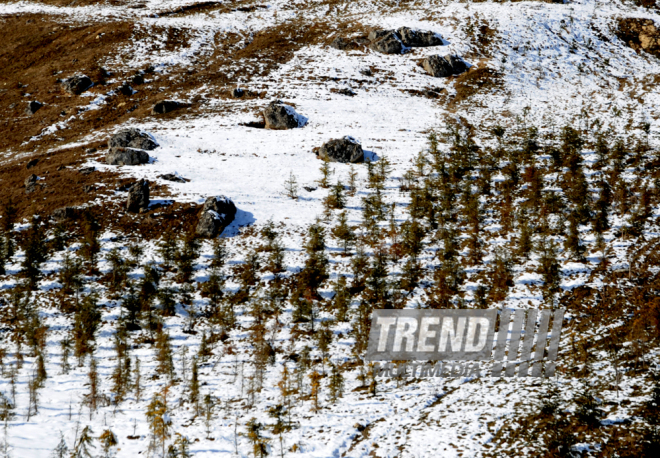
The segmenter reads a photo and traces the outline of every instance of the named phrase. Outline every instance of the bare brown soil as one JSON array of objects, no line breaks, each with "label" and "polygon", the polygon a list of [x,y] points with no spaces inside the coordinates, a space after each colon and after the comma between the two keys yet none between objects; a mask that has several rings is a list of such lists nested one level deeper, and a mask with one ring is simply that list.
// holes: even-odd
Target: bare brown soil
[{"label": "bare brown soil", "polygon": [[455,82],[454,86],[456,90],[456,94],[448,103],[448,108],[454,108],[467,101],[473,96],[477,94],[482,93],[486,90],[498,90],[502,89],[502,83],[501,74],[491,68],[475,66],[470,69],[466,72],[455,77]]}]

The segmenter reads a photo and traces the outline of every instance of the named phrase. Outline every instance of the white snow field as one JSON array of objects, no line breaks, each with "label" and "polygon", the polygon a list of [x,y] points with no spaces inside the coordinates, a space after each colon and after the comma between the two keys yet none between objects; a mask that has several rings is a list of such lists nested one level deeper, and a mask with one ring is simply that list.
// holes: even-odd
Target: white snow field
[{"label": "white snow field", "polygon": [[[367,28],[413,27],[441,33],[447,44],[400,55],[386,55],[366,50],[340,51],[325,45],[303,46],[291,59],[264,75],[236,81],[236,85],[256,92],[267,91],[267,99],[214,98],[204,87],[195,93],[179,93],[177,99],[186,103],[198,95],[205,99],[204,109],[193,115],[136,121],[87,135],[82,144],[104,138],[125,127],[137,127],[151,134],[161,146],[152,152],[149,165],[111,167],[91,157],[86,165],[168,185],[169,195],[151,195],[152,203],[167,201],[202,203],[210,195],[227,195],[238,207],[237,219],[222,233],[232,254],[230,265],[239,263],[260,238],[244,229],[273,221],[281,234],[289,273],[302,266],[305,229],[322,213],[326,189],[304,190],[302,186],[317,187],[320,163],[311,150],[331,139],[349,135],[359,140],[367,154],[376,161],[386,157],[394,167],[385,192],[386,202],[397,203],[396,220],[404,221],[409,199],[398,187],[418,152],[425,149],[430,130],[444,131],[447,119],[461,119],[479,127],[477,142],[494,146],[494,138],[482,134],[495,125],[513,126],[523,122],[547,132],[598,118],[616,132],[641,134],[639,123],[650,122],[652,144],[657,145],[659,90],[654,78],[660,71],[660,61],[646,52],[637,53],[614,35],[615,21],[622,16],[660,20],[657,10],[638,7],[631,2],[584,0],[561,4],[538,2],[379,1],[273,0],[249,13],[229,8],[175,16],[161,14],[198,2],[154,0],[84,6],[56,6],[32,1],[0,2],[0,16],[42,12],[67,23],[135,19],[143,30],[175,26],[190,34],[189,47],[171,52],[157,46],[165,40],[157,33],[116,53],[132,57],[105,62],[110,71],[155,64],[157,73],[166,77],[173,68],[192,68],[213,52],[216,34],[237,33],[249,40],[257,32],[297,18],[328,24],[328,37],[343,34],[332,21],[353,21]],[[322,383],[321,410],[314,412],[311,400],[294,402],[289,415],[298,426],[284,434],[282,451],[278,436],[266,431],[272,456],[331,457],[476,457],[494,453],[491,442],[501,427],[532,410],[548,387],[545,380],[509,378],[380,380],[375,397],[360,387],[357,370],[345,371],[345,396],[331,404],[325,379]],[[36,357],[26,354],[12,391],[8,368],[16,365],[16,345],[8,341],[0,392],[16,401],[15,417],[6,422],[2,457],[33,458],[49,457],[63,436],[70,449],[88,424],[96,436],[110,428],[119,441],[112,451],[117,457],[160,456],[161,449],[150,450],[151,434],[144,414],[153,395],[170,384],[165,376],[157,376],[153,346],[135,344],[129,355],[140,360],[143,390],[139,400],[132,391],[121,405],[103,405],[93,412],[83,404],[88,387],[89,361],[62,374],[60,340],[70,332],[71,320],[56,309],[48,292],[60,286],[53,275],[48,275],[33,298],[41,304],[49,328],[46,359],[48,377],[39,393],[38,413],[28,417],[28,385],[36,366]],[[200,324],[197,334],[184,333],[189,314],[179,305],[177,316],[164,319],[173,349],[177,382],[169,386],[168,403],[173,443],[177,433],[189,439],[191,457],[254,456],[244,425],[252,418],[272,425],[267,409],[282,402],[278,385],[285,360],[282,353],[267,369],[262,389],[249,404],[247,392],[253,372],[249,345],[244,339],[252,319],[243,311],[237,311],[239,325],[227,342],[214,344],[213,355],[199,366],[201,396],[211,394],[216,401],[209,428],[188,402],[191,356],[197,353],[203,331],[217,330],[212,325]],[[500,75],[497,84],[479,91],[465,103],[450,103],[457,92],[453,79],[431,78],[416,62],[432,54],[458,54],[476,68],[488,68]],[[116,363],[113,341],[120,306],[92,281],[85,292],[98,291],[104,313],[95,351],[102,392],[108,395]],[[309,121],[301,128],[278,132],[245,126],[275,97],[289,103]],[[606,421],[634,421],[635,411],[615,402],[618,396],[639,401],[646,395],[637,386],[645,383],[642,377],[624,377],[617,389],[601,390]],[[506,307],[530,307],[544,304],[533,260],[515,272],[515,282],[506,301]],[[333,179],[347,183],[350,170],[357,170],[362,185],[346,205],[351,225],[359,225],[367,173],[365,165],[332,164]],[[598,261],[584,263],[563,262],[562,288],[567,290],[588,284],[598,287],[591,274]],[[309,341],[291,341],[292,310],[288,305],[280,317],[281,325],[267,330],[277,346],[298,353]],[[353,358],[349,323],[335,324],[330,359],[337,364]],[[614,244],[609,265],[627,270],[627,250],[634,242],[630,240]],[[567,401],[583,385],[559,372],[555,381]],[[331,280],[350,271],[349,258],[330,256]],[[294,201],[285,195],[284,183],[292,173],[299,180],[301,197]],[[205,244],[194,278],[206,280],[211,247]],[[116,233],[103,233],[102,255],[123,244]],[[479,44],[473,32],[484,24],[496,32],[487,46]],[[599,359],[593,366],[600,380],[613,378],[612,366]],[[87,109],[106,102],[103,88],[93,88]],[[260,62],[236,62],[219,70],[231,75],[244,65],[258,69]],[[45,128],[39,138],[47,139],[68,126],[66,121]],[[51,274],[59,269],[64,258],[60,252],[43,266]],[[441,98],[420,97],[410,90],[443,89]],[[172,172],[191,181],[173,184],[157,177]],[[581,448],[592,457],[602,444],[597,439]],[[154,244],[145,244],[145,260],[158,260]],[[22,252],[7,267],[8,274],[19,272]],[[426,297],[418,289],[407,306],[414,307]],[[606,236],[608,243],[622,222],[613,217],[614,227]],[[349,97],[330,90],[349,88],[357,95]],[[569,351],[569,336],[564,337],[559,356]],[[328,237],[329,253],[336,255],[340,248]],[[203,309],[204,299],[195,291],[196,309]],[[430,264],[435,253],[427,249],[421,257]],[[9,289],[17,281],[8,276],[1,288]],[[93,456],[103,456],[100,443],[94,442]],[[584,233],[584,243],[595,244],[595,235]],[[505,241],[493,236],[488,250]],[[525,444],[518,444],[518,456],[526,456]],[[182,380],[184,351],[189,368]],[[583,155],[588,166],[594,156],[589,150]],[[142,277],[141,267],[130,272],[132,278]],[[102,258],[100,270],[107,273],[110,265]],[[658,360],[655,349],[645,358]],[[321,359],[321,352],[314,347],[312,355]],[[371,67],[372,77],[360,72]],[[331,297],[329,285],[321,294]],[[647,240],[658,236],[649,229]],[[331,316],[320,312],[319,321]]]}]

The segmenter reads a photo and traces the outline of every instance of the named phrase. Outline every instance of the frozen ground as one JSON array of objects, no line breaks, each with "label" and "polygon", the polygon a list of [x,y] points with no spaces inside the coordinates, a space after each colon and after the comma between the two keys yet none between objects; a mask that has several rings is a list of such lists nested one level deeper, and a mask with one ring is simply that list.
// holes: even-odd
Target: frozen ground
[{"label": "frozen ground", "polygon": [[[325,190],[304,191],[295,202],[284,195],[284,182],[292,172],[302,186],[315,187],[321,173],[312,149],[333,138],[353,135],[376,160],[386,156],[394,166],[385,199],[402,204],[408,199],[398,191],[399,181],[433,129],[443,130],[447,118],[462,119],[483,127],[524,122],[549,130],[598,118],[619,132],[634,131],[640,122],[650,122],[653,134],[658,128],[658,90],[653,78],[660,70],[659,59],[626,47],[613,33],[615,18],[629,16],[660,20],[658,13],[618,2],[580,1],[564,5],[534,2],[509,3],[413,2],[348,2],[276,0],[252,12],[219,9],[173,17],[161,14],[195,2],[154,0],[117,6],[53,6],[36,2],[2,2],[0,14],[46,13],[68,21],[110,21],[138,17],[138,26],[148,31],[157,26],[184,28],[191,36],[188,47],[172,52],[157,47],[164,39],[157,34],[117,52],[131,57],[107,61],[109,69],[140,67],[148,60],[164,76],[174,67],[193,68],[212,53],[218,34],[237,33],[246,37],[288,20],[327,21],[329,33],[342,34],[333,25],[333,19],[352,20],[367,27],[418,27],[440,32],[448,44],[395,57],[364,51],[343,52],[318,44],[303,47],[289,60],[263,75],[236,81],[237,85],[292,103],[309,121],[302,129],[275,131],[246,127],[268,101],[215,98],[201,89],[195,94],[179,93],[178,100],[189,101],[197,94],[205,98],[205,109],[199,114],[170,119],[141,120],[112,128],[139,127],[151,133],[160,144],[148,165],[118,169],[125,175],[157,181],[163,173],[177,173],[191,182],[167,183],[171,194],[151,198],[200,203],[209,195],[227,194],[236,204],[240,214],[224,234],[237,263],[252,239],[238,235],[239,227],[273,221],[281,225],[289,269],[301,266],[302,231],[321,214]],[[333,405],[322,395],[323,410],[313,414],[310,401],[296,403],[292,415],[301,426],[284,435],[285,453],[311,457],[349,456],[464,457],[480,456],[504,421],[532,404],[531,400],[546,389],[540,381],[508,379],[388,381],[380,384],[378,396],[370,397],[352,372],[347,373],[345,397]],[[27,357],[16,384],[16,418],[8,423],[7,438],[13,458],[47,457],[63,436],[70,446],[84,425],[91,425],[96,435],[108,427],[118,436],[117,457],[147,456],[149,437],[144,411],[153,393],[162,390],[167,381],[154,377],[154,350],[144,345],[130,353],[141,360],[144,390],[140,400],[131,395],[119,406],[106,406],[93,413],[81,405],[87,389],[87,364],[61,374],[59,341],[71,324],[53,307],[46,307],[49,330],[47,362],[48,378],[40,394],[39,413],[27,421],[28,381],[33,374],[34,358]],[[277,386],[283,361],[268,369],[264,387],[251,408],[244,399],[251,370],[245,363],[248,349],[239,330],[232,337],[236,355],[227,354],[219,344],[213,356],[199,368],[203,394],[210,393],[218,399],[208,438],[202,418],[195,417],[185,400],[188,380],[182,380],[169,391],[173,431],[189,437],[193,457],[251,455],[243,427],[252,416],[268,424],[267,408],[280,402]],[[433,54],[461,54],[472,66],[492,68],[501,75],[498,83],[455,105],[448,103],[457,92],[454,81],[430,78],[415,64],[420,58]],[[104,392],[115,365],[112,338],[119,307],[105,299],[103,326],[98,335],[97,359]],[[196,354],[201,336],[182,333],[186,314],[165,321],[172,340],[177,372],[181,372],[181,354]],[[541,302],[534,274],[525,270],[518,273],[507,306]],[[347,323],[334,329],[343,335],[332,345],[332,359],[338,363],[351,357]],[[588,283],[590,268],[565,263],[565,289]],[[364,186],[347,204],[351,224],[359,224]],[[289,345],[290,309],[284,312],[282,329],[273,333],[279,346]],[[438,100],[416,96],[405,90],[444,87],[447,96]],[[474,31],[484,24],[496,32],[488,45],[481,45]],[[351,166],[333,163],[334,177],[346,183]],[[230,73],[245,65],[259,68],[260,62],[234,62],[218,69]],[[89,108],[104,101],[103,87],[92,89]],[[612,263],[626,268],[626,246],[620,246]],[[66,121],[43,129],[43,139],[67,127]],[[619,386],[623,394],[633,396],[635,381],[629,378]],[[347,270],[347,261],[332,257],[333,274]],[[572,380],[559,376],[567,397],[577,388]],[[91,132],[81,143],[107,137],[111,131]],[[353,98],[330,91],[347,87],[357,92]],[[0,392],[11,393],[9,379],[0,378]],[[110,234],[104,234],[104,253],[115,245]],[[51,259],[45,268],[55,272],[63,259]],[[90,158],[89,164],[103,170],[117,170]],[[273,434],[271,454],[280,454],[280,443]],[[57,285],[51,277],[41,284],[44,291]],[[201,279],[209,274],[201,263],[195,275]],[[363,181],[366,177],[365,166],[354,166]],[[604,366],[600,376],[611,377],[612,369]],[[157,257],[150,245],[145,259]],[[397,215],[403,221],[405,208],[400,204]],[[371,66],[373,77],[359,72]],[[633,415],[622,408],[615,415]]]}]

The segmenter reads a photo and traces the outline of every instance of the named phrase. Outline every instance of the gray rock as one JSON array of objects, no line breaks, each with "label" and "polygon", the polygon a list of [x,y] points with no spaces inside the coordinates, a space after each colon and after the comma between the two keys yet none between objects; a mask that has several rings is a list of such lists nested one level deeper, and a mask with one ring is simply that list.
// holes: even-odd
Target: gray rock
[{"label": "gray rock", "polygon": [[402,27],[397,30],[397,33],[405,47],[421,47],[438,46],[443,44],[442,37],[430,31],[424,31],[416,30],[406,27]]},{"label": "gray rock", "polygon": [[448,55],[443,57],[438,55],[433,55],[423,60],[422,65],[426,72],[435,77],[446,77],[459,74],[465,72],[467,69],[467,65],[459,57]]},{"label": "gray rock", "polygon": [[174,182],[185,183],[191,180],[189,180],[174,174],[165,174],[158,177],[161,178],[161,179]]},{"label": "gray rock", "polygon": [[26,111],[27,114],[32,115],[36,113],[39,109],[43,107],[43,104],[37,101],[32,101],[27,104]]},{"label": "gray rock", "polygon": [[236,208],[232,200],[225,196],[209,197],[204,203],[198,224],[196,230],[197,235],[207,238],[215,238],[234,220],[236,213]]},{"label": "gray rock", "polygon": [[119,93],[120,93],[125,96],[129,96],[133,94],[134,92],[133,88],[127,83],[124,83],[123,85],[118,88]]},{"label": "gray rock", "polygon": [[388,31],[385,35],[372,42],[370,48],[375,51],[386,54],[401,54],[405,49],[404,45],[401,40],[398,36],[394,31]]},{"label": "gray rock", "polygon": [[24,183],[26,187],[30,185],[34,184],[38,181],[38,177],[34,174],[30,174],[26,179]]},{"label": "gray rock", "polygon": [[373,42],[374,41],[376,41],[393,31],[389,30],[379,29],[380,30],[375,30],[371,31],[368,35],[368,39]]},{"label": "gray rock", "polygon": [[68,92],[75,95],[78,95],[84,92],[93,86],[93,82],[88,76],[84,75],[76,75],[65,80],[61,82],[63,88]]},{"label": "gray rock", "polygon": [[76,217],[77,209],[74,207],[62,207],[57,209],[53,212],[52,216],[54,220],[60,221]]},{"label": "gray rock", "polygon": [[96,170],[95,167],[91,166],[90,167],[86,167],[78,169],[78,172],[84,175],[88,175],[92,173]]},{"label": "gray rock", "polygon": [[183,106],[184,105],[176,101],[169,100],[165,100],[156,103],[152,109],[152,114],[163,114],[171,112]]},{"label": "gray rock", "polygon": [[36,184],[38,180],[38,178],[35,174],[31,174],[31,175],[27,177],[24,183],[26,189],[26,193],[30,193],[35,191],[36,189]]},{"label": "gray rock", "polygon": [[350,163],[359,163],[364,161],[364,153],[359,142],[350,136],[347,136],[341,139],[334,139],[329,141],[316,150],[317,156],[321,159],[328,158],[331,162]]},{"label": "gray rock", "polygon": [[37,165],[39,161],[39,159],[35,159],[37,158],[30,160],[26,165],[26,169],[29,169]]},{"label": "gray rock", "polygon": [[128,128],[120,131],[111,137],[109,144],[109,148],[122,147],[134,148],[144,150],[153,150],[159,146],[150,135],[136,128]]},{"label": "gray rock", "polygon": [[278,130],[282,130],[302,127],[305,123],[305,118],[298,114],[293,107],[289,106],[278,100],[277,100],[270,103],[263,113],[266,129]]},{"label": "gray rock", "polygon": [[235,98],[240,98],[244,96],[245,95],[245,91],[241,88],[234,88],[232,92],[232,96]]},{"label": "gray rock", "polygon": [[354,41],[341,37],[337,37],[339,38],[336,38],[331,42],[329,46],[338,50],[347,50],[356,48],[356,44]]},{"label": "gray rock", "polygon": [[106,155],[106,163],[109,165],[135,165],[148,163],[150,158],[147,152],[136,148],[114,147]]},{"label": "gray rock", "polygon": [[126,207],[128,212],[139,213],[143,209],[147,209],[150,201],[149,188],[149,184],[146,180],[142,179],[129,188]]}]

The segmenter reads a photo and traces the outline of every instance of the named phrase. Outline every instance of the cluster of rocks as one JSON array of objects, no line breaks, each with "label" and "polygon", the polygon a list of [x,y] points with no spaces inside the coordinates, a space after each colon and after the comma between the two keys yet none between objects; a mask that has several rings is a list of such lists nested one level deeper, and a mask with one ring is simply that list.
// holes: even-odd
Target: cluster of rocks
[{"label": "cluster of rocks", "polygon": [[148,163],[150,158],[146,151],[153,150],[159,146],[150,135],[136,128],[130,128],[121,131],[111,137],[109,144],[109,152],[105,155],[106,163],[110,165],[135,165]]},{"label": "cluster of rocks", "polygon": [[[407,27],[401,27],[397,29],[380,29],[372,30],[366,38],[349,39],[342,37],[338,37],[331,42],[330,46],[336,49],[343,50],[355,49],[361,45],[367,45],[372,50],[385,54],[403,54],[412,48],[440,46],[444,44],[443,38],[435,32],[414,29]],[[445,77],[459,74],[465,72],[469,66],[459,57],[452,55],[441,56],[434,55],[422,60],[421,65],[428,74],[435,77]]]},{"label": "cluster of rocks", "polygon": [[336,38],[331,42],[330,46],[339,50],[348,50],[355,49],[361,46],[367,46],[375,51],[386,54],[401,54],[414,47],[426,47],[443,45],[443,40],[441,36],[435,32],[429,31],[418,30],[407,27],[402,27],[396,30],[390,29],[379,29],[371,31],[366,38],[357,38],[351,39],[343,37]]}]

